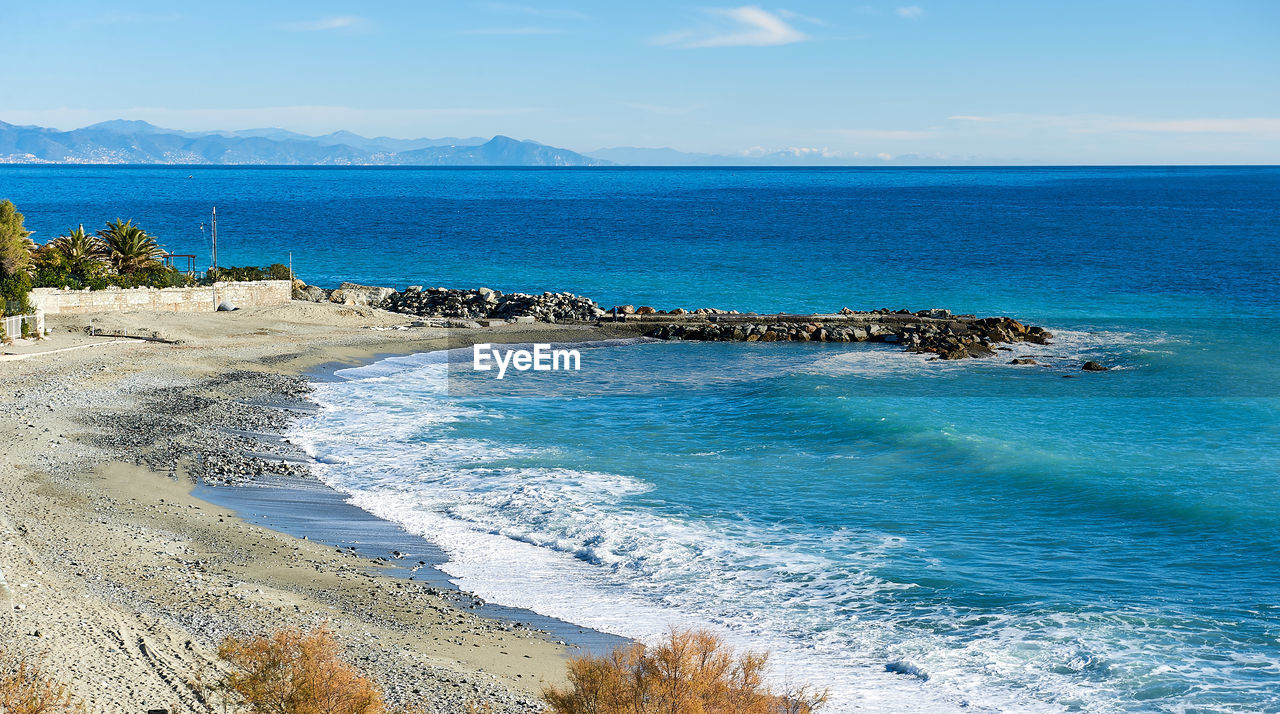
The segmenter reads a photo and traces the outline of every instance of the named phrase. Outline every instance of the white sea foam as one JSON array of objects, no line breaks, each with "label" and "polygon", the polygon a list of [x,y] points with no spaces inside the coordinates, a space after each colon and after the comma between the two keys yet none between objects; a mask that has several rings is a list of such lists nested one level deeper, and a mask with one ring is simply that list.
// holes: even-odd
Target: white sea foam
[{"label": "white sea foam", "polygon": [[[348,381],[319,385],[315,395],[322,411],[297,426],[296,440],[325,461],[318,469],[328,485],[351,495],[351,503],[439,544],[450,560],[441,567],[463,588],[487,599],[637,639],[652,640],[673,625],[713,627],[738,646],[772,650],[777,682],[831,685],[835,699],[829,711],[1058,711],[1057,702],[1074,702],[1086,710],[1105,708],[1105,690],[1078,674],[1094,665],[1094,656],[1080,649],[1081,618],[1068,615],[1060,627],[1073,633],[1056,641],[1041,627],[1041,640],[1029,641],[1025,624],[1008,615],[987,615],[980,624],[963,624],[972,635],[960,641],[897,624],[898,618],[936,618],[945,629],[961,626],[964,615],[940,610],[923,614],[894,595],[915,587],[869,575],[901,548],[914,549],[909,539],[873,532],[809,532],[789,525],[749,523],[730,515],[690,520],[635,503],[652,487],[639,478],[547,466],[549,455],[522,445],[437,436],[438,431],[463,420],[501,418],[495,407],[464,405],[447,397],[445,355],[400,357],[338,373]],[[818,358],[818,371],[935,368],[916,355],[875,349]],[[885,671],[885,663],[905,660],[929,674],[928,682]],[[1072,350],[1092,348],[1090,337],[1070,335],[1065,340]],[[1119,635],[1099,636],[1099,653]]]}]

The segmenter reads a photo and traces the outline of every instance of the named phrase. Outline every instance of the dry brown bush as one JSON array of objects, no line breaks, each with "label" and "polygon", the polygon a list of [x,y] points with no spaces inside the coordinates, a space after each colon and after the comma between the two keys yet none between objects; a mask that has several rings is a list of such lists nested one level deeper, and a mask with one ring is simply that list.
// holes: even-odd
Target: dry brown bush
[{"label": "dry brown bush", "polygon": [[306,634],[295,628],[282,630],[268,637],[228,638],[219,649],[219,655],[240,669],[227,675],[223,683],[224,689],[232,693],[254,714],[383,714],[385,707],[380,690],[350,665],[340,659],[338,644],[329,630],[321,627]]},{"label": "dry brown bush", "polygon": [[51,679],[34,659],[26,654],[16,656],[0,650],[0,714],[58,714],[83,710],[71,697],[65,687]]},{"label": "dry brown bush", "polygon": [[619,648],[610,655],[577,657],[570,661],[568,675],[570,686],[566,689],[550,687],[542,693],[553,714],[812,714],[826,702],[827,694],[803,689],[780,694],[772,691],[763,682],[768,656],[763,653],[745,652],[737,656],[716,634],[698,630],[672,630],[659,646],[647,647],[638,644]]}]

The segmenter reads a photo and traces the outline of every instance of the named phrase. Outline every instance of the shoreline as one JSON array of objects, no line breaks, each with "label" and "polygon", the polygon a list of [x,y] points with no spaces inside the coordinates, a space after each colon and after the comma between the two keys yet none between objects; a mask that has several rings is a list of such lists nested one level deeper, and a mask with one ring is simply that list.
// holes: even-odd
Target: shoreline
[{"label": "shoreline", "polygon": [[558,643],[578,654],[603,655],[632,640],[524,609],[487,601],[458,587],[448,574],[437,568],[448,558],[431,540],[410,534],[396,523],[379,518],[347,502],[347,495],[316,481],[280,477],[256,483],[219,486],[197,485],[193,490],[193,496],[211,504],[231,510],[240,519],[296,538],[322,543],[332,548],[348,551],[377,564],[382,575],[426,584],[434,588],[457,592],[459,605],[480,616],[547,633]]},{"label": "shoreline", "polygon": [[[186,711],[218,711],[220,702],[192,682],[215,680],[224,669],[214,653],[221,637],[329,622],[351,661],[382,686],[390,702],[427,704],[441,712],[490,703],[497,712],[538,711],[541,686],[562,683],[568,649],[523,616],[495,618],[471,608],[460,591],[405,577],[381,560],[262,527],[225,506],[200,499],[209,467],[199,455],[265,446],[245,434],[278,432],[288,415],[262,404],[269,399],[296,400],[300,374],[326,364],[353,365],[376,358],[480,341],[574,341],[632,336],[631,329],[527,324],[465,331],[435,329],[389,330],[405,317],[369,309],[296,303],[282,307],[196,315],[129,313],[93,316],[100,330],[113,325],[147,329],[178,344],[142,343],[55,353],[7,364],[0,377],[0,433],[10,445],[0,459],[0,646],[41,654],[49,674],[69,684],[91,713],[177,706]],[[88,317],[57,316],[49,348],[84,342],[78,335]]]}]

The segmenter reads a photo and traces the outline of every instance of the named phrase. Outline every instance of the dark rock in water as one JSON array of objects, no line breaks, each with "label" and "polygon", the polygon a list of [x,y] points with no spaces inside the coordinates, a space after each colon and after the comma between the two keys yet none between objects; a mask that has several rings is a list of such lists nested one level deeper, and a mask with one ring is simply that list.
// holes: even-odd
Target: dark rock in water
[{"label": "dark rock in water", "polygon": [[987,345],[981,343],[977,343],[967,347],[967,351],[971,357],[983,357],[995,355],[995,351]]},{"label": "dark rock in water", "polygon": [[1082,371],[1099,372],[1108,370],[1109,368],[1095,361],[1090,360],[1085,362],[1082,367]]},{"label": "dark rock in water", "polygon": [[1009,364],[1016,365],[1035,365],[1039,363],[1033,358],[1015,358],[1009,362]]},{"label": "dark rock in water", "polygon": [[885,671],[891,673],[915,677],[923,681],[928,681],[929,675],[918,667],[909,663],[900,660],[890,662],[885,665]]}]

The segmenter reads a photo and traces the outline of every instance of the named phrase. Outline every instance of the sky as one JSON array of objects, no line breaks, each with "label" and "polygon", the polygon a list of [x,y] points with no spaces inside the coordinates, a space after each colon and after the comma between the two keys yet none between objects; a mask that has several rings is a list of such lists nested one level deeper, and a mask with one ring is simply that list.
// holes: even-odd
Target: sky
[{"label": "sky", "polygon": [[556,2],[285,0],[243,2],[0,0],[6,31],[0,121],[68,129],[120,117],[188,131],[279,127],[315,135],[337,130],[404,138],[507,135],[581,151],[620,146],[671,147],[682,151],[740,155],[783,151],[862,162],[922,159],[942,162],[1083,164],[1280,163],[1280,0],[910,0],[895,2],[776,0],[784,4],[573,1]]}]

